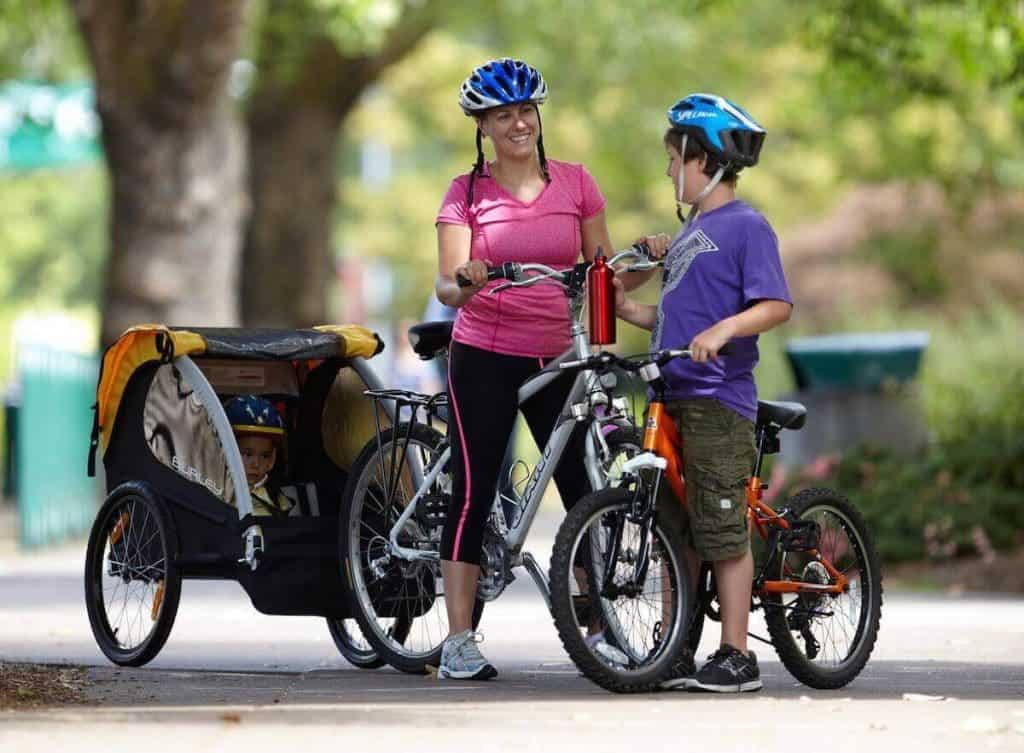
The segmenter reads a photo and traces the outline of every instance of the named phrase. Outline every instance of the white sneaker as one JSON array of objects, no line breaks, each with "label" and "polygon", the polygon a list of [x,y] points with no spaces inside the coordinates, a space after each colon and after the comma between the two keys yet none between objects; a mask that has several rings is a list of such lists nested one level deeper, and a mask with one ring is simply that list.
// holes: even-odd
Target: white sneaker
[{"label": "white sneaker", "polygon": [[437,675],[438,679],[488,680],[497,676],[497,670],[482,656],[477,644],[483,641],[483,635],[469,629],[446,639],[442,648],[441,660]]},{"label": "white sneaker", "polygon": [[629,657],[621,650],[606,641],[604,631],[586,636],[585,641],[588,648],[609,663],[625,666],[630,663]]}]

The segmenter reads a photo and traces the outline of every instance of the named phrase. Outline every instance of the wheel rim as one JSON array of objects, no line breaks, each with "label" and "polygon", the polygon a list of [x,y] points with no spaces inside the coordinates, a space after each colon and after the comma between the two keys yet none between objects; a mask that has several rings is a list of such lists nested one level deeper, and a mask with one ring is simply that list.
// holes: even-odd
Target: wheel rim
[{"label": "wheel rim", "polygon": [[[415,493],[412,479],[418,474],[396,473],[388,466],[392,446],[390,442],[383,445],[364,468],[353,496],[349,530],[349,552],[359,552],[359,564],[352,573],[355,594],[372,631],[372,643],[381,644],[393,653],[412,660],[424,660],[438,649],[448,633],[447,613],[445,608],[439,563],[423,561],[412,563],[393,557],[390,563],[382,567],[380,561],[389,549],[388,540],[390,530]],[[441,525],[436,525],[424,530],[414,515],[399,534],[399,542],[405,546],[414,543],[439,551]],[[413,437],[406,452],[418,469],[429,469],[441,450]],[[445,473],[434,486],[439,494],[450,487]]]},{"label": "wheel rim", "polygon": [[111,508],[104,520],[102,554],[94,570],[94,580],[100,600],[100,616],[109,639],[117,651],[129,654],[138,650],[148,642],[156,628],[164,609],[168,579],[167,556],[164,534],[156,510],[139,497],[131,496]]},{"label": "wheel rim", "polygon": [[[577,611],[573,610],[574,622],[584,644],[595,659],[624,675],[650,671],[651,667],[666,659],[666,648],[673,644],[674,635],[683,624],[678,575],[680,565],[678,555],[668,543],[661,529],[655,525],[650,536],[650,563],[640,594],[610,599],[600,596],[600,623],[581,624]],[[611,516],[623,516],[631,505],[624,503],[596,510],[585,522],[574,539],[570,552],[570,562],[579,562],[579,553],[584,546],[590,553],[586,567],[587,580],[596,586],[588,591],[600,593],[603,588],[605,567],[612,533],[608,525]],[[614,583],[621,585],[631,579],[634,569],[632,562],[640,542],[643,529],[626,521],[619,556],[613,575]],[[604,641],[586,639],[599,628],[603,629]]]},{"label": "wheel rim", "polygon": [[333,622],[341,640],[348,650],[362,659],[367,660],[376,659],[377,655],[372,645],[367,641],[355,619],[345,618]]},{"label": "wheel rim", "polygon": [[[874,597],[873,591],[874,574],[866,554],[866,546],[856,527],[846,514],[836,506],[825,504],[814,504],[801,514],[801,520],[814,520],[820,527],[819,551],[848,579],[849,590],[837,595],[784,595],[781,601],[791,641],[808,662],[825,671],[840,670],[855,660],[864,636]],[[827,571],[808,554],[801,552],[784,552],[780,566],[783,579],[797,579],[809,582],[827,582]]]}]

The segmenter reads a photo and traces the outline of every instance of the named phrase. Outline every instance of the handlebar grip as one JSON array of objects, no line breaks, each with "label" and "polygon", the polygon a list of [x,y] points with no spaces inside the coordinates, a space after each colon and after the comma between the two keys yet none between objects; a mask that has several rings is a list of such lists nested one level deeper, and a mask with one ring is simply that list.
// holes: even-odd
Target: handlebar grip
[{"label": "handlebar grip", "polygon": [[[496,267],[488,267],[487,274],[487,280],[492,281],[500,279],[515,279],[515,265],[511,262],[506,262],[501,265]],[[459,287],[468,287],[472,286],[472,281],[460,274],[456,274],[456,281]]]},{"label": "handlebar grip", "polygon": [[649,257],[651,253],[649,245],[645,242],[640,242],[632,245],[632,249]]}]

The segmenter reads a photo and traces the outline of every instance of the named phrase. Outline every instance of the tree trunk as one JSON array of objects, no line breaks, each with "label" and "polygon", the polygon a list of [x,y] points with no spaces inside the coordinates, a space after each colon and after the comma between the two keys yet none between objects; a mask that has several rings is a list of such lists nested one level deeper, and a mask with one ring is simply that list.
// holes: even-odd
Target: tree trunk
[{"label": "tree trunk", "polygon": [[312,326],[326,322],[328,283],[334,276],[330,226],[336,199],[335,154],[338,142],[341,117],[325,102],[301,102],[287,106],[269,105],[253,111],[248,119],[249,131],[250,192],[253,208],[243,253],[242,296],[242,319],[247,326],[278,327]]},{"label": "tree trunk", "polygon": [[[312,5],[271,0],[264,24],[259,89],[253,94],[248,115],[250,180],[253,214],[246,237],[242,268],[242,319],[247,326],[308,326],[326,322],[329,285],[334,278],[334,254],[331,242],[331,222],[337,199],[336,153],[343,123],[365,89],[390,65],[407,55],[436,23],[442,6],[439,0],[419,0],[403,4],[399,22],[391,28],[380,48],[372,54],[346,54],[335,40],[318,31],[309,37],[279,31],[304,26],[297,19],[316,12]],[[298,59],[298,68],[283,73],[275,66]]]},{"label": "tree trunk", "polygon": [[179,325],[232,325],[238,322],[237,270],[243,224],[247,215],[244,134],[226,85],[230,65],[239,54],[247,0],[147,0],[71,0],[95,74],[98,110],[102,123],[104,148],[112,187],[109,223],[111,243],[103,308],[102,343],[109,343],[128,326],[146,321]]},{"label": "tree trunk", "polygon": [[128,327],[143,321],[195,326],[230,326],[238,324],[238,265],[246,203],[244,132],[229,102],[223,102],[197,127],[179,131],[154,130],[136,122],[120,123],[116,117],[104,117],[104,140],[112,182],[111,235],[112,240],[103,315],[103,343],[109,343]]}]

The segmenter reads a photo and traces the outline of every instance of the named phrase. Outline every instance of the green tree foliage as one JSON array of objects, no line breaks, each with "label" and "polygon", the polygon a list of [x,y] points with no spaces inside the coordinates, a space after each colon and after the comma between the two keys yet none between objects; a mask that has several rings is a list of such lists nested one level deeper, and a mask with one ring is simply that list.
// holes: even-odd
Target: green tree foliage
[{"label": "green tree foliage", "polygon": [[[44,311],[68,309],[94,315],[102,289],[106,242],[103,218],[107,192],[105,176],[100,165],[68,170],[44,170],[29,174],[0,173],[0,257],[4,261],[0,266],[0,386],[11,370],[11,327],[18,314],[29,309]],[[0,79],[18,79],[49,83],[83,82],[90,76],[72,16],[63,0],[6,0],[0,13]]]},{"label": "green tree foliage", "polygon": [[0,203],[0,246],[3,250],[3,263],[0,267],[0,298],[5,309],[32,307],[61,307],[74,308],[95,306],[102,289],[105,226],[96,216],[97,209],[105,202],[106,185],[102,171],[97,167],[66,171],[40,171],[35,174],[2,177],[4,201]]},{"label": "green tree foliage", "polygon": [[88,75],[88,67],[84,57],[80,39],[64,0],[5,0],[0,16],[0,78],[25,78],[48,82],[79,81]]},{"label": "green tree foliage", "polygon": [[[0,205],[0,247],[4,258],[0,270],[0,315],[12,316],[15,309],[30,306],[94,307],[100,294],[103,265],[103,224],[96,221],[96,213],[101,211],[106,191],[101,170],[96,167],[66,171],[45,170],[32,174],[0,174],[0,187],[4,198]],[[7,0],[0,24],[0,79],[19,78],[49,83],[80,82],[90,74],[73,20],[64,0]]]},{"label": "green tree foliage", "polygon": [[819,4],[806,33],[810,43],[823,45],[829,64],[822,69],[820,89],[839,143],[846,147],[858,143],[872,148],[867,160],[855,149],[842,162],[844,170],[855,176],[878,178],[896,175],[919,178],[939,178],[963,205],[989,187],[1024,187],[1024,161],[1018,148],[1024,125],[1024,7],[1014,0],[830,0]]},{"label": "green tree foliage", "polygon": [[[408,54],[436,23],[441,5],[437,0],[267,0],[262,6],[255,43],[257,80],[248,107],[250,158],[250,191],[253,207],[242,266],[242,314],[244,323],[257,326],[307,325],[326,319],[326,294],[333,267],[330,221],[336,205],[335,154],[346,120],[367,88],[373,85],[384,70]],[[293,274],[282,278],[280,268],[288,268]]]},{"label": "green tree foliage", "polygon": [[[798,46],[791,29],[801,24],[807,10],[770,0],[743,10],[743,23],[737,23],[738,8],[725,4],[645,2],[634,4],[503,2],[449,21],[404,62],[387,75],[356,115],[343,168],[344,214],[337,218],[336,231],[348,253],[392,260],[398,271],[397,303],[403,316],[418,316],[432,287],[437,260],[432,218],[451,177],[466,171],[474,159],[473,124],[457,107],[458,86],[474,65],[501,55],[519,56],[540,67],[552,93],[542,112],[545,143],[550,157],[587,164],[608,200],[608,216],[613,242],[621,248],[643,233],[678,229],[662,141],[668,106],[691,91],[718,91],[740,102],[768,126],[769,136],[761,165],[740,180],[740,192],[782,225],[826,207],[837,178],[826,157],[815,154],[812,142],[799,136],[811,132],[804,113],[813,105],[814,72],[820,58]],[[390,183],[367,185],[359,172],[359,142],[385,145],[392,151],[394,174]],[[640,346],[644,335],[633,330],[631,344]]]}]

